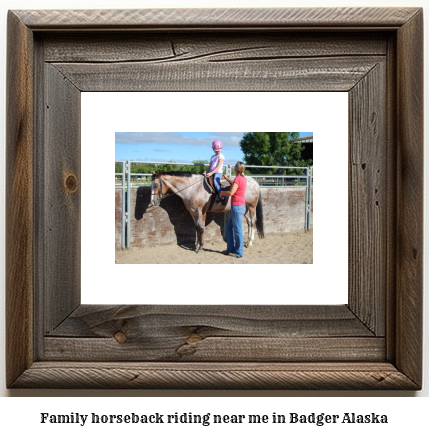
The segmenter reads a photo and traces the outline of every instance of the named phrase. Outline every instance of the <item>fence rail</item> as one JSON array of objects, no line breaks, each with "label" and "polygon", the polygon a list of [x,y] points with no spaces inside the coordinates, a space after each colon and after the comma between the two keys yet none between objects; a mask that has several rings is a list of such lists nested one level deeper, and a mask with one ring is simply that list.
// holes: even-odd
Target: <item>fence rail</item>
[{"label": "fence rail", "polygon": [[[208,166],[208,164],[194,163],[185,163],[133,161],[115,161],[115,165],[120,163],[122,170],[121,172],[115,172],[115,189],[122,190],[122,227],[121,244],[122,248],[129,248],[131,227],[129,216],[131,209],[131,196],[128,191],[130,189],[151,186],[152,173],[133,173],[132,168],[133,164],[163,165],[179,166]],[[305,229],[310,230],[311,214],[311,189],[313,185],[313,167],[272,166],[246,165],[246,168],[265,168],[280,170],[290,170],[294,172],[302,172],[305,174],[249,174],[249,176],[255,179],[261,187],[270,188],[270,187],[283,188],[302,186],[306,186],[305,217]],[[223,165],[223,172],[230,177],[233,173],[234,165]]]},{"label": "fence rail", "polygon": [[[278,187],[301,186],[306,186],[310,171],[312,173],[312,167],[275,166],[246,165],[246,168],[265,168],[280,170],[288,170],[305,172],[302,174],[249,174],[249,176],[253,178],[263,187]],[[208,164],[194,163],[149,162],[133,161],[125,161],[128,168],[130,179],[129,187],[131,188],[151,185],[151,173],[138,173],[132,172],[132,164],[164,165],[179,166],[208,166]],[[233,171],[234,165],[223,165],[223,172],[230,177],[233,175]],[[115,173],[115,186],[122,186],[122,173]],[[121,161],[116,161],[115,163],[123,162]]]}]

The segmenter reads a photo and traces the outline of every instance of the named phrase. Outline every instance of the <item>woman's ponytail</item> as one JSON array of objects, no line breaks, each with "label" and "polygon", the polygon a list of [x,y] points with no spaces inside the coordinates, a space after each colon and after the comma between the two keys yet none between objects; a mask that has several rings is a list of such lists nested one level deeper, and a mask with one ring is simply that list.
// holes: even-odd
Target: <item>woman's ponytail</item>
[{"label": "woman's ponytail", "polygon": [[244,176],[245,166],[245,164],[244,163],[239,161],[239,162],[236,163],[235,167],[239,173],[240,174]]}]

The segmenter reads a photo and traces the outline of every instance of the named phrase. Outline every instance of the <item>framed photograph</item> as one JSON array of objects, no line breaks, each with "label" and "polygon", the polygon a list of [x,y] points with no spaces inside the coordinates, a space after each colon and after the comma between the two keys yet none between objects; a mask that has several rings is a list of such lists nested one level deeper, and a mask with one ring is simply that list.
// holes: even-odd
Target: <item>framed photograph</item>
[{"label": "framed photograph", "polygon": [[[348,94],[344,92],[216,92],[86,93],[81,95],[81,216],[98,216],[103,205],[103,219],[81,221],[81,250],[82,256],[81,299],[81,304],[162,304],[227,305],[243,303],[243,292],[230,292],[238,272],[244,283],[246,305],[346,304],[348,277]],[[228,247],[224,239],[229,212],[215,205],[215,200],[199,174],[209,167],[200,166],[206,153],[214,154],[211,147],[214,138],[220,138],[231,178],[236,161],[246,160],[245,178],[260,183],[262,238],[258,229],[254,234],[252,245],[243,249],[244,258],[235,259],[222,253]],[[257,137],[284,138],[286,133],[274,133],[276,128],[303,129],[310,124],[316,131],[316,148],[307,162],[311,167],[293,167],[299,162],[296,151],[304,145],[284,145],[283,150],[290,148],[287,168],[263,168],[251,165],[251,159],[245,159],[239,144],[245,133],[230,130],[238,127],[259,132]],[[186,173],[183,182],[190,186],[176,195],[170,191],[158,205],[150,206],[153,170],[194,172],[195,176]],[[206,208],[211,206],[219,212],[206,212],[203,246],[196,256],[196,227],[193,218],[199,216],[190,209],[195,196],[186,194],[196,187],[207,194]],[[106,183],[101,169],[113,168],[113,154],[116,162],[115,199],[109,189],[98,189]],[[320,293],[319,285],[330,267],[335,267],[335,274],[331,274],[329,290]],[[154,292],[167,269],[175,285],[163,287],[162,292]],[[313,179],[313,161],[315,166],[317,196],[313,196],[308,186]],[[252,163],[266,165],[276,160],[263,156]],[[312,139],[312,132],[296,132],[295,136]],[[244,243],[248,240],[248,224],[243,218]],[[272,285],[270,278],[276,278],[286,286]],[[153,161],[171,161],[176,163],[153,165]],[[195,159],[201,161],[195,166],[186,164]],[[115,209],[115,228],[110,218]],[[313,251],[313,240],[320,250]],[[213,275],[214,264],[219,271]],[[111,250],[114,239],[116,251]],[[327,168],[321,173],[316,169]],[[131,193],[128,201],[128,185]],[[313,235],[314,216],[316,224]]]},{"label": "framed photograph", "polygon": [[[7,386],[11,388],[224,389],[325,389],[420,390],[422,385],[423,219],[423,11],[418,8],[295,8],[291,9],[192,9],[10,11],[8,17],[7,91],[6,256]],[[124,93],[149,93],[284,93],[347,93],[348,141],[348,215],[347,304],[249,304],[244,285],[253,278],[247,272],[232,290],[243,295],[236,303],[201,304],[143,301],[138,304],[82,304],[82,274],[91,270],[91,259],[82,255],[82,230],[88,221],[108,220],[100,209],[94,214],[82,213],[82,199],[88,188],[82,180],[82,103],[84,93]],[[175,282],[166,264],[155,285],[144,287],[144,275],[135,279],[146,293],[160,294]],[[319,293],[329,292],[330,278],[328,274],[317,283]],[[288,281],[269,278],[266,286],[286,287]],[[329,274],[342,274],[331,264]]]}]

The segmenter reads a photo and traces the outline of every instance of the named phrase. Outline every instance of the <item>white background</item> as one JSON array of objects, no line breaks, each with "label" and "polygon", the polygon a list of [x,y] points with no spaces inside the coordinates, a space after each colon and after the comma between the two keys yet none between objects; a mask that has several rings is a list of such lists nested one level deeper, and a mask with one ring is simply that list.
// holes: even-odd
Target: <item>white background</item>
[{"label": "white background", "polygon": [[[230,412],[244,410],[249,413],[257,407],[262,413],[265,409],[290,411],[295,405],[307,413],[325,408],[326,413],[335,413],[346,408],[355,409],[369,408],[375,410],[381,407],[386,408],[394,418],[393,425],[388,427],[388,432],[399,431],[420,434],[427,426],[427,417],[429,388],[426,380],[422,392],[339,392],[249,391],[120,391],[30,390],[10,391],[6,390],[4,380],[4,321],[0,326],[0,372],[3,376],[0,380],[0,396],[48,396],[65,397],[49,399],[2,398],[0,402],[0,430],[6,430],[5,434],[27,430],[35,434],[76,434],[76,427],[70,426],[54,427],[49,430],[35,425],[38,413],[48,409],[58,413],[69,413],[75,411],[83,413],[91,413],[91,405],[103,408],[107,413],[115,409],[119,414],[125,410],[131,412],[136,406],[140,411],[152,407],[171,407],[173,403],[186,411],[192,411],[204,405],[214,410],[219,407]],[[143,2],[136,0],[108,1],[76,0],[61,2],[61,8],[131,8],[152,7],[200,7],[204,5],[214,7],[296,7],[298,2],[271,0],[224,0],[199,2],[195,0],[147,0]],[[0,56],[2,65],[0,72],[1,84],[0,97],[5,111],[5,105],[6,9],[33,9],[37,8],[54,9],[59,7],[59,2],[52,0],[13,0],[6,0],[0,4],[1,30]],[[298,5],[303,6],[425,6],[423,0],[416,1],[376,0],[348,0],[323,2],[303,0]],[[345,427],[349,434],[382,434],[383,426],[365,426],[335,427],[343,435]],[[428,328],[427,289],[425,289],[425,377],[428,378],[428,368],[429,332]],[[72,397],[105,396],[127,396],[118,400],[103,398],[89,399]],[[4,291],[2,286],[1,292],[0,319],[4,320]],[[5,254],[3,249],[1,253],[1,283],[4,283],[4,262]],[[334,428],[326,426],[317,429],[318,433],[332,434]],[[230,434],[238,432],[236,427],[223,427],[222,432]],[[169,398],[162,399],[144,398],[158,396],[166,397],[178,395],[188,397],[179,399]],[[0,136],[4,138],[4,117],[0,117]],[[1,228],[4,229],[4,202],[1,206]],[[429,43],[425,35],[425,59],[429,58],[428,53]],[[313,432],[315,427],[302,427],[301,432]],[[297,396],[319,396],[327,398],[289,398]],[[403,398],[408,396],[426,396],[418,400]],[[235,399],[238,395],[246,397],[260,396],[258,399],[248,398]],[[282,434],[292,431],[290,427],[280,429]],[[124,431],[123,427],[112,427],[115,432]],[[134,431],[140,435],[144,430],[139,427]],[[379,399],[379,396],[390,396],[397,398]],[[1,180],[1,192],[4,192],[4,180]],[[87,434],[93,434],[93,428],[88,427]],[[2,247],[4,246],[4,235],[1,231]],[[181,431],[189,433],[191,428],[187,427]],[[426,110],[425,127],[428,126]],[[336,398],[339,396],[346,396],[352,398]],[[257,427],[258,433],[265,429]],[[2,168],[5,161],[2,155]],[[428,96],[425,90],[425,102]],[[427,14],[424,22],[428,23]],[[293,434],[299,434],[296,429]],[[427,156],[425,162],[427,168]]]},{"label": "white background", "polygon": [[[216,93],[216,100],[222,103],[222,111],[212,113],[206,109],[213,93],[82,93],[82,304],[346,304],[348,300],[348,177],[348,92],[317,93],[270,93]],[[307,265],[224,265],[217,267],[210,265],[115,265],[114,235],[114,189],[107,189],[111,179],[94,171],[94,161],[99,167],[113,170],[115,132],[159,131],[170,132],[213,131],[313,131],[315,143],[314,245],[314,263]],[[102,219],[93,220],[100,212],[100,207],[105,210]],[[250,249],[258,250],[258,237]],[[239,288],[234,285],[237,279],[244,282]],[[267,112],[256,108],[277,108]],[[207,155],[212,151],[207,143]],[[329,287],[322,287],[328,279]],[[163,279],[167,270],[169,278]],[[281,104],[286,97],[288,104]]]}]

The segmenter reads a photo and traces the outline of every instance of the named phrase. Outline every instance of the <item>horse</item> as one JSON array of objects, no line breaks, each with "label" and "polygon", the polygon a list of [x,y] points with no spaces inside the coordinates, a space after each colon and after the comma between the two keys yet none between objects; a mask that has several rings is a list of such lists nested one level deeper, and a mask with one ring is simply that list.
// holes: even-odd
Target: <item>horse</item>
[{"label": "horse", "polygon": [[[197,234],[197,240],[195,250],[197,254],[204,244],[204,233],[206,216],[207,212],[221,213],[229,211],[231,207],[230,197],[226,197],[228,201],[223,206],[212,201],[212,195],[217,195],[211,192],[205,174],[197,174],[189,172],[178,171],[162,172],[158,171],[158,173],[153,172],[152,176],[151,191],[151,201],[148,207],[158,206],[163,198],[172,195],[178,195],[183,201],[186,208],[190,213],[194,221]],[[263,221],[263,213],[260,186],[253,178],[247,176],[247,187],[245,196],[246,208],[245,216],[248,227],[248,240],[244,246],[250,247],[254,241],[255,227],[260,238],[264,238]]]}]

